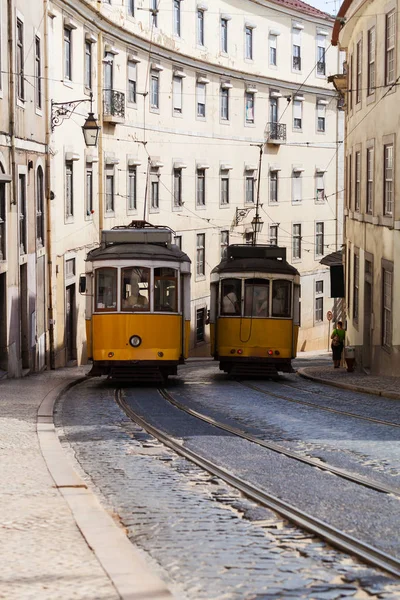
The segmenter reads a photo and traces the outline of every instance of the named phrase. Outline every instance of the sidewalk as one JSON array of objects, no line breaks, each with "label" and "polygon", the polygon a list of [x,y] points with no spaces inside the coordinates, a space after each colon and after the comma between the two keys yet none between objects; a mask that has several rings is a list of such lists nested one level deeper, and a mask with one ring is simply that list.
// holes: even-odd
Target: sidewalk
[{"label": "sidewalk", "polygon": [[302,377],[321,383],[355,391],[377,395],[392,399],[400,400],[400,377],[386,377],[369,375],[361,371],[347,372],[347,367],[341,367],[335,370],[332,363],[327,366],[314,366],[299,368],[297,372]]},{"label": "sidewalk", "polygon": [[52,415],[55,400],[64,389],[86,375],[85,367],[46,372],[17,380],[8,379],[0,381],[0,442],[1,456],[0,479],[0,598],[10,600],[54,600],[59,597],[65,600],[117,600],[171,599],[172,595],[160,580],[150,572],[141,554],[129,541],[124,531],[100,505],[96,498],[73,469],[72,459],[66,457],[55,432]]}]

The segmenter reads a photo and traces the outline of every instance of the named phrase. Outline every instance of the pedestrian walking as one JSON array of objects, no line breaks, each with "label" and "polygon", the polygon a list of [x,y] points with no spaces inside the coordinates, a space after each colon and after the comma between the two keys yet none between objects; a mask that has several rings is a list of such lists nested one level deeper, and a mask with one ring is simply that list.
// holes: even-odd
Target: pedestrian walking
[{"label": "pedestrian walking", "polygon": [[343,325],[342,321],[338,321],[336,328],[332,331],[331,340],[332,340],[331,345],[333,356],[334,368],[339,368],[340,366],[341,358],[344,346],[345,334],[345,330],[343,329]]}]

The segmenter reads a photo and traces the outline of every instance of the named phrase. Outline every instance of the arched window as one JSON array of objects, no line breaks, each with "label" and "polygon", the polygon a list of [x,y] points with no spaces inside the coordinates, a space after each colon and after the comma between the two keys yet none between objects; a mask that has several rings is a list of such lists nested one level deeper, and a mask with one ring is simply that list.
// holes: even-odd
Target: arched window
[{"label": "arched window", "polygon": [[[5,181],[0,180],[0,261],[6,260],[6,186]],[[4,175],[5,171],[1,163],[0,164],[0,175]]]},{"label": "arched window", "polygon": [[44,200],[44,179],[43,170],[40,165],[37,170],[36,179],[36,229],[37,245],[39,248],[44,246],[45,241],[44,237],[45,231],[45,223]]}]

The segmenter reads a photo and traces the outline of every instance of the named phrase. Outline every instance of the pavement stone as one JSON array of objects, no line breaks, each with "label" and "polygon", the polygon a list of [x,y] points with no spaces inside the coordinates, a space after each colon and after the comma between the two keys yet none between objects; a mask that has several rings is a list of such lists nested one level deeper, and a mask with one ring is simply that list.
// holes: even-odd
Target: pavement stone
[{"label": "pavement stone", "polygon": [[68,384],[85,375],[86,368],[76,368],[51,371],[17,380],[3,379],[0,383],[0,448],[2,459],[0,465],[0,598],[10,600],[53,600],[57,598],[80,600],[117,600],[119,596],[110,580],[82,536],[62,495],[55,487],[41,452],[37,432],[37,412],[42,400],[58,386]]}]

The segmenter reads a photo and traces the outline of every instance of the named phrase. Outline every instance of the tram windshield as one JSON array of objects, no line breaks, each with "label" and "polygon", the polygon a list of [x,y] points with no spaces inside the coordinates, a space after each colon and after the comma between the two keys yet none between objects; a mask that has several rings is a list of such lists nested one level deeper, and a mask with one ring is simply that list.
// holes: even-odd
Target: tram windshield
[{"label": "tram windshield", "polygon": [[227,279],[222,281],[221,286],[221,304],[220,315],[240,315],[241,313],[240,307],[241,301],[241,280],[235,279]]},{"label": "tram windshield", "polygon": [[103,311],[117,311],[117,269],[113,268],[101,268],[96,271],[96,295],[95,299],[96,305],[96,310]]},{"label": "tram windshield", "polygon": [[274,280],[272,286],[272,317],[291,317],[291,293],[292,283],[287,280]]},{"label": "tram windshield", "polygon": [[173,268],[158,268],[154,269],[154,311],[166,312],[177,312],[177,271]]},{"label": "tram windshield", "polygon": [[150,269],[142,267],[129,267],[121,269],[121,309],[124,311],[149,311],[150,306],[149,301],[149,291]]},{"label": "tram windshield", "polygon": [[269,317],[269,299],[270,281],[265,279],[249,279],[245,281],[245,299],[244,316],[249,317],[253,316],[260,317]]}]

